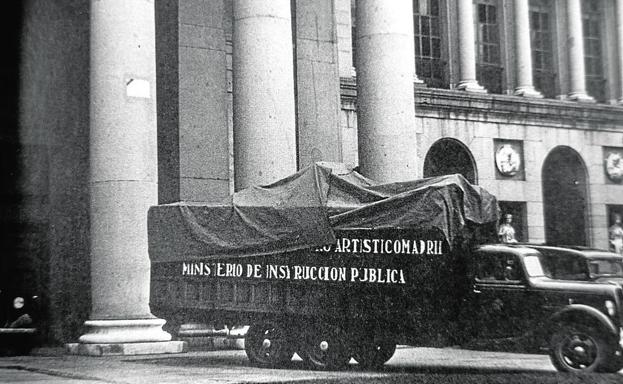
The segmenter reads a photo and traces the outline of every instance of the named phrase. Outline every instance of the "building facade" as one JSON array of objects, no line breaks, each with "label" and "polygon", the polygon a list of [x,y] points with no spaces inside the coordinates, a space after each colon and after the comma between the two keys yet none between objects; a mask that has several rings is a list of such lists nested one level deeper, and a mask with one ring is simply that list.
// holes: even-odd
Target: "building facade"
[{"label": "building facade", "polygon": [[[615,213],[623,213],[623,0],[295,0],[58,0],[46,2],[22,1],[5,15],[5,34],[11,41],[11,62],[0,71],[5,83],[3,114],[7,127],[2,137],[3,216],[3,273],[8,286],[29,286],[43,295],[46,343],[80,340],[84,343],[167,341],[159,319],[154,319],[148,308],[149,272],[146,242],[146,208],[152,204],[216,199],[252,184],[272,182],[314,161],[340,161],[379,181],[397,181],[457,172],[497,195],[503,212],[513,214],[518,240],[608,247],[608,229]],[[112,332],[122,321],[127,332]]]}]

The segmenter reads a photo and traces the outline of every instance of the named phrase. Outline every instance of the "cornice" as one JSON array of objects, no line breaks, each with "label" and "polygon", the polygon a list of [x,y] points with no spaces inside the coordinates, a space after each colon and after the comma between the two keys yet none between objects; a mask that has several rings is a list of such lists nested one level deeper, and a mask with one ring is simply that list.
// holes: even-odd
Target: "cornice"
[{"label": "cornice", "polygon": [[[416,117],[422,117],[466,120],[499,123],[582,129],[623,131],[623,106],[550,99],[541,99],[507,95],[471,93],[463,91],[421,87],[415,86],[414,91]],[[341,78],[341,95],[343,103],[356,104],[356,83],[354,79]]]}]

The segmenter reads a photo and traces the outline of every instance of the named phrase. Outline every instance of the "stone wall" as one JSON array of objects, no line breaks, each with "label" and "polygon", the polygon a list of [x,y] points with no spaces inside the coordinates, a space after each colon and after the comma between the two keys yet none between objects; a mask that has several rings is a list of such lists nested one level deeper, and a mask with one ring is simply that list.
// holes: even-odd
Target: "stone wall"
[{"label": "stone wall", "polygon": [[[412,148],[418,155],[419,176],[423,175],[424,160],[431,147],[441,138],[452,138],[467,146],[475,162],[478,183],[494,194],[502,201],[526,202],[528,238],[524,239],[533,242],[545,242],[542,169],[546,158],[556,147],[567,147],[578,154],[587,170],[588,181],[588,236],[590,245],[601,248],[607,248],[607,205],[623,205],[623,185],[609,182],[604,171],[604,147],[623,147],[623,109],[616,106],[577,103],[553,100],[534,100],[512,96],[467,94],[463,92],[422,88],[416,88],[416,120],[417,144]],[[509,140],[523,143],[524,174],[522,179],[513,178],[503,179],[496,177],[495,152],[494,144],[496,140]],[[344,137],[350,136],[357,128],[352,126],[356,95],[354,82],[342,80],[342,128]],[[356,159],[357,147],[345,142],[344,155],[345,159]]]},{"label": "stone wall", "polygon": [[177,201],[203,201],[228,195],[230,191],[229,178],[229,167],[228,102],[226,64],[226,31],[230,22],[227,7],[231,6],[230,1],[186,0],[167,0],[156,2],[156,31],[159,152],[159,201],[163,203]]},{"label": "stone wall", "polygon": [[89,94],[89,1],[25,1],[21,43],[19,102],[19,164],[20,178],[16,181],[22,201],[18,208],[19,246],[9,257],[15,258],[13,266],[28,265],[13,276],[19,284],[35,288],[33,293],[42,297],[44,342],[52,343],[72,340],[80,334],[82,325],[88,316],[90,301],[88,227],[88,202]]}]

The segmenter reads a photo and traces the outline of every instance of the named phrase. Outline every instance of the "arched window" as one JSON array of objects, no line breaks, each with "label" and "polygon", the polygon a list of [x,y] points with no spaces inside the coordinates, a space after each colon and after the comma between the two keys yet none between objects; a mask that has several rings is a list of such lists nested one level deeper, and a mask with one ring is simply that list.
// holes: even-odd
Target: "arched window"
[{"label": "arched window", "polygon": [[542,172],[544,217],[545,221],[545,236],[548,243],[563,245],[588,245],[587,226],[588,213],[587,212],[589,204],[588,200],[587,169],[581,157],[574,149],[564,146],[559,146],[552,150],[544,161]]},{"label": "arched window", "polygon": [[477,175],[475,163],[472,155],[468,148],[459,141],[455,139],[447,138],[443,138],[434,143],[429,150],[425,158],[423,175],[426,177],[438,176],[458,173],[464,176],[470,183],[477,184]]}]

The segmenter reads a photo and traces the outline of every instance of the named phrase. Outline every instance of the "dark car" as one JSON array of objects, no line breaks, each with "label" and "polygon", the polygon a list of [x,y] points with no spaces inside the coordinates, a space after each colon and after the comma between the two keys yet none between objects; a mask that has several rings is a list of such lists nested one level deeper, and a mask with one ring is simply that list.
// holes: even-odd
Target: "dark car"
[{"label": "dark car", "polygon": [[37,324],[38,316],[38,296],[29,295],[21,293],[12,293],[4,291],[0,291],[0,354],[25,354],[29,353],[33,346],[38,332]]},{"label": "dark car", "polygon": [[544,269],[546,274],[553,279],[604,282],[614,282],[618,284],[623,284],[623,256],[609,251],[578,246],[558,246],[534,244],[521,244],[537,250],[543,255],[542,260]]},{"label": "dark car", "polygon": [[558,369],[564,371],[604,371],[615,372],[623,368],[623,290],[621,285],[592,282],[589,272],[583,269],[585,259],[577,258],[578,266],[570,272],[577,272],[578,279],[584,272],[583,282],[557,278],[559,271],[548,271],[551,256],[545,256],[539,250],[521,245],[498,244],[481,246],[473,252],[469,268],[473,287],[473,294],[465,305],[476,312],[464,315],[474,323],[474,332],[484,338],[492,339],[497,338],[522,337],[533,340],[533,346],[541,346],[548,350],[553,364]]}]

